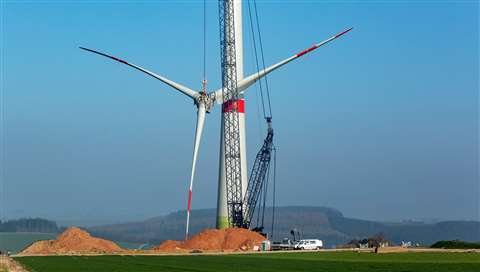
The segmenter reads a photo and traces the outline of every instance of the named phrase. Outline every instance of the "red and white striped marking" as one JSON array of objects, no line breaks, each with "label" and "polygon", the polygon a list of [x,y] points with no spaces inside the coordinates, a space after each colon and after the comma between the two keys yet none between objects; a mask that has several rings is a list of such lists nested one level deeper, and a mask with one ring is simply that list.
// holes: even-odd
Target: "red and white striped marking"
[{"label": "red and white striped marking", "polygon": [[190,186],[189,191],[188,197],[187,212],[187,218],[186,229],[186,233],[185,240],[188,240],[189,224],[190,215],[191,209],[192,191],[192,186]]},{"label": "red and white striped marking", "polygon": [[230,112],[236,109],[240,113],[245,113],[245,101],[244,99],[240,99],[235,101],[234,100],[230,100],[222,104],[222,112]]},{"label": "red and white striped marking", "polygon": [[187,208],[189,214],[191,209],[192,191],[192,188],[189,189],[188,203]]},{"label": "red and white striped marking", "polygon": [[306,54],[312,51],[329,42],[345,34],[353,29],[354,28],[350,28],[346,30],[341,32],[330,38],[307,49],[303,51],[302,51],[294,56],[296,58]]}]

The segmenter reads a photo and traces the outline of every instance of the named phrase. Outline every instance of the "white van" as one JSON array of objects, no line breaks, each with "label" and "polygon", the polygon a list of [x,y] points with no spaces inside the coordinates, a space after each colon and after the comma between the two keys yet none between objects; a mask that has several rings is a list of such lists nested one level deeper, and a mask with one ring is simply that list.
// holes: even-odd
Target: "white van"
[{"label": "white van", "polygon": [[323,243],[321,240],[315,239],[310,239],[306,240],[301,240],[295,245],[295,249],[306,250],[314,250],[323,248]]}]

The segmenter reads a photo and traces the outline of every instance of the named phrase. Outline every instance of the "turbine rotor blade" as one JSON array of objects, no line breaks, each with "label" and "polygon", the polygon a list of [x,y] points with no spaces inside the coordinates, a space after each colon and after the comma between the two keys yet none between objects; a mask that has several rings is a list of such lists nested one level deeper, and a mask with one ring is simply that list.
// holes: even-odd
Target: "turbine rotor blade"
[{"label": "turbine rotor blade", "polygon": [[168,79],[164,77],[154,73],[148,70],[133,64],[127,62],[123,60],[107,54],[94,50],[83,47],[79,47],[80,49],[100,55],[111,59],[129,66],[138,70],[161,81],[175,89],[181,92],[191,98],[194,99],[198,96],[198,92],[195,91],[189,88]]},{"label": "turbine rotor blade", "polygon": [[193,182],[195,173],[197,157],[201,138],[205,119],[205,115],[206,111],[204,103],[199,103],[197,115],[196,133],[195,134],[194,146],[192,162],[191,175],[190,179],[188,199],[187,210],[186,235],[186,241],[188,238],[189,225],[191,206],[192,194]]},{"label": "turbine rotor blade", "polygon": [[[296,54],[288,58],[281,61],[245,78],[238,83],[238,92],[242,92],[253,84],[260,79],[265,76],[269,73],[298,58],[326,44],[333,40],[334,40],[345,34],[354,28],[350,28],[337,34],[321,42],[316,44],[311,47]],[[221,89],[215,92],[216,100],[222,102],[221,95],[223,94]]]}]

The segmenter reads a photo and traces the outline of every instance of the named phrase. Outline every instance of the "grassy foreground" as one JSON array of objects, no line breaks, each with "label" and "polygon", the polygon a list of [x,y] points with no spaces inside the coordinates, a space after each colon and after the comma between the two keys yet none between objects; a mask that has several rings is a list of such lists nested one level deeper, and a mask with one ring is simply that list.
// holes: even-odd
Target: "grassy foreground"
[{"label": "grassy foreground", "polygon": [[464,272],[471,271],[480,271],[480,254],[476,253],[401,253],[383,254],[344,252],[312,252],[310,253],[245,254],[233,255],[161,256],[60,256],[38,257],[20,257],[15,259],[31,271],[40,272],[94,272],[98,271],[123,272],[130,271],[134,272],[161,271],[270,271],[274,272],[289,271],[330,271],[334,272],[351,271],[361,272],[366,271],[370,272],[375,271],[426,271],[447,272],[460,271]]}]

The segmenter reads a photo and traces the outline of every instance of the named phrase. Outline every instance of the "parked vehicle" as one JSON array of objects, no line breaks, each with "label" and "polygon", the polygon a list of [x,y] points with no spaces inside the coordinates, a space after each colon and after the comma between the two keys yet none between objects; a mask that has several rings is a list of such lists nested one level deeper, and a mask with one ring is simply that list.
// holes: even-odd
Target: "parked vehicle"
[{"label": "parked vehicle", "polygon": [[323,248],[323,243],[321,240],[315,239],[309,239],[307,240],[300,240],[297,244],[296,243],[294,248],[298,250],[315,250]]},{"label": "parked vehicle", "polygon": [[271,250],[291,250],[295,249],[295,242],[287,238],[285,238],[280,242],[273,242],[272,247],[271,245]]}]

